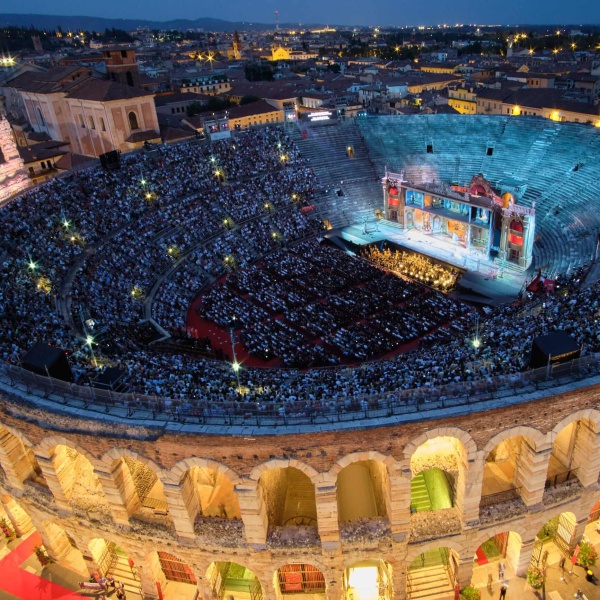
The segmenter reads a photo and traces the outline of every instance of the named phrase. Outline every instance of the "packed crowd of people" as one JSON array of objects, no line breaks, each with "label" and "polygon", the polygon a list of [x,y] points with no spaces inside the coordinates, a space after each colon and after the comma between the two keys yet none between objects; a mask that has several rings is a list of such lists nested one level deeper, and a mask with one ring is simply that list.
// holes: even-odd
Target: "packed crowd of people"
[{"label": "packed crowd of people", "polygon": [[[37,340],[67,350],[77,384],[88,385],[106,365],[122,368],[135,403],[180,415],[274,414],[306,415],[362,409],[374,406],[387,394],[416,389],[426,392],[444,386],[447,392],[468,382],[488,382],[498,375],[517,375],[528,368],[533,338],[557,329],[568,332],[584,349],[584,354],[600,351],[600,284],[583,287],[580,279],[563,280],[558,291],[541,300],[527,297],[481,316],[476,334],[475,311],[420,283],[395,276],[363,259],[354,257],[320,243],[321,223],[301,211],[302,206],[318,204],[319,184],[307,163],[281,129],[267,128],[208,145],[194,141],[124,156],[117,172],[87,168],[29,191],[0,210],[0,355],[5,362],[15,365]],[[156,352],[130,334],[149,313],[166,332],[186,336],[186,312],[196,295],[202,293],[201,316],[227,329],[235,316],[241,341],[249,352],[267,359],[277,355],[284,367],[276,369],[241,369],[234,375],[231,363],[177,353]],[[439,280],[449,274],[422,258],[400,257],[402,262]],[[101,327],[108,331],[110,346],[85,340]],[[411,341],[415,348],[383,360],[374,360]],[[393,269],[370,256],[375,265]]]}]

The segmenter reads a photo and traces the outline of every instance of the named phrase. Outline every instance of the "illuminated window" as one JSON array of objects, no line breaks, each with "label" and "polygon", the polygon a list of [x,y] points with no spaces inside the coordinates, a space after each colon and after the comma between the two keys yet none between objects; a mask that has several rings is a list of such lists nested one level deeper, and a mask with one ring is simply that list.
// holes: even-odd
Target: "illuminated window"
[{"label": "illuminated window", "polygon": [[132,111],[130,112],[129,112],[128,116],[130,127],[131,130],[135,130],[139,129],[139,126],[137,118],[136,113]]}]

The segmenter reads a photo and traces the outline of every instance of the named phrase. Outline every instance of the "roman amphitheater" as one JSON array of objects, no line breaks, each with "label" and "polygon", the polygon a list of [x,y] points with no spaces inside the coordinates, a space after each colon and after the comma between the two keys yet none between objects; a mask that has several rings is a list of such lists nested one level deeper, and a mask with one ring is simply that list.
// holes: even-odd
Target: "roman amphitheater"
[{"label": "roman amphitheater", "polygon": [[[2,208],[0,315],[0,457],[1,519],[21,537],[36,529],[50,558],[88,577],[95,572],[125,580],[129,598],[272,600],[300,595],[311,600],[443,599],[486,575],[489,565],[502,556],[509,576],[522,575],[547,552],[551,558],[570,557],[581,536],[595,528],[600,512],[600,312],[596,255],[600,222],[600,134],[591,127],[530,118],[425,116],[375,117],[329,127],[251,132],[211,146],[195,142],[122,158],[120,172],[84,171],[50,182]],[[470,313],[448,307],[441,294],[433,311],[444,315],[444,324],[419,331],[420,348],[358,365],[350,363],[299,369],[289,365],[238,368],[231,315],[211,320],[232,343],[234,356],[215,357],[175,332],[183,329],[198,292],[222,281],[223,273],[243,273],[259,262],[274,280],[275,266],[310,274],[301,261],[324,234],[323,221],[333,230],[362,222],[382,208],[381,177],[388,167],[411,181],[467,182],[479,172],[498,189],[506,182],[522,191],[520,203],[537,208],[534,266],[561,283],[561,293],[485,310],[476,328],[483,346],[471,344],[474,322]],[[525,369],[532,336],[556,329],[566,330],[584,347],[581,358],[555,368]],[[19,362],[35,341],[66,350],[76,384],[25,369]],[[257,332],[262,331],[243,304],[247,294],[222,296]],[[283,328],[272,335],[283,357],[299,339]],[[119,372],[118,386],[99,384],[105,366]],[[335,268],[348,280],[357,269],[335,259]],[[314,276],[332,286],[334,278],[322,263]],[[273,285],[265,302],[290,291]],[[255,283],[266,290],[266,280],[253,273]],[[369,272],[379,292],[384,284]]]}]

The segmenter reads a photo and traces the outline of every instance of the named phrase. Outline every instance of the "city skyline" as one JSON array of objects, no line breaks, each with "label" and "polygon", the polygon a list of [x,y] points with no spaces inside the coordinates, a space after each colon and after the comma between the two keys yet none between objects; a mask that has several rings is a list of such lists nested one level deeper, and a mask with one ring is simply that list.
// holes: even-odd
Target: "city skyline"
[{"label": "city skyline", "polygon": [[106,0],[101,4],[86,1],[58,0],[50,7],[40,0],[30,0],[24,5],[16,0],[4,0],[4,13],[105,17],[161,21],[185,18],[189,19],[208,18],[269,24],[274,22],[274,12],[278,10],[281,23],[381,26],[477,24],[517,25],[524,24],[591,24],[600,23],[600,5],[591,6],[589,2],[578,0],[567,4],[553,0],[546,2],[537,1],[524,4],[516,0],[511,0],[501,5],[481,5],[474,8],[472,3],[467,0],[460,0],[450,5],[442,0],[430,0],[425,11],[421,5],[402,6],[391,0],[378,0],[372,3],[366,3],[361,0],[330,0],[324,3],[313,0],[293,0],[283,3],[272,0],[257,0],[252,3],[242,0],[225,0],[213,6],[201,7],[189,0],[178,2],[176,13],[157,0],[134,0],[125,4],[116,0]]}]

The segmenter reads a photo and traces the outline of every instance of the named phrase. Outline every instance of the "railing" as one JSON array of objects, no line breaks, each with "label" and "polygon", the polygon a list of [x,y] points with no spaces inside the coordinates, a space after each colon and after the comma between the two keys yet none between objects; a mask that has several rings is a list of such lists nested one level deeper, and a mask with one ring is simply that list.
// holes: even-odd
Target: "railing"
[{"label": "railing", "polygon": [[483,508],[504,502],[514,500],[520,498],[520,488],[511,488],[511,489],[495,493],[490,494],[482,495],[480,503],[480,507]]},{"label": "railing", "polygon": [[547,478],[545,484],[545,489],[556,486],[569,481],[577,479],[577,474],[578,468],[565,471]]},{"label": "railing", "polygon": [[173,422],[204,425],[229,426],[252,426],[258,428],[284,427],[302,425],[322,425],[387,418],[398,420],[404,416],[426,418],[435,411],[445,409],[449,412],[469,413],[482,409],[477,405],[506,398],[513,404],[527,402],[527,394],[542,390],[552,395],[558,385],[583,381],[600,373],[600,354],[595,354],[556,366],[480,380],[461,382],[438,387],[424,387],[408,390],[399,390],[373,395],[357,395],[334,407],[306,407],[292,414],[267,403],[245,403],[242,395],[239,402],[202,401],[191,399],[176,399],[132,393],[119,393],[109,390],[77,385],[33,373],[15,365],[0,364],[0,384],[14,391],[21,402],[24,391],[31,399],[42,398],[45,402],[112,416],[117,420],[131,419],[153,421],[157,428]]}]

